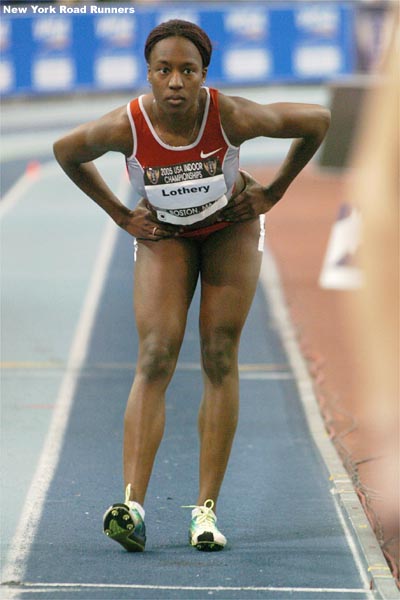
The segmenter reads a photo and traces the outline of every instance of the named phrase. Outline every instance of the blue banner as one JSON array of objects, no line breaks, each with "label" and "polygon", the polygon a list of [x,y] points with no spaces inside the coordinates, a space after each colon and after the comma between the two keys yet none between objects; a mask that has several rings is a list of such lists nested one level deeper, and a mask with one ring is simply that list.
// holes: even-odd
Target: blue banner
[{"label": "blue banner", "polygon": [[77,91],[104,91],[138,89],[146,85],[146,66],[143,54],[144,43],[149,32],[158,23],[173,18],[182,18],[196,23],[205,29],[212,41],[214,50],[208,74],[208,84],[221,86],[258,85],[267,83],[324,82],[353,73],[355,66],[354,17],[352,6],[343,2],[295,2],[282,4],[262,2],[197,4],[162,4],[140,5],[116,3],[70,4],[1,4],[0,37],[0,92],[5,96],[70,93]]}]

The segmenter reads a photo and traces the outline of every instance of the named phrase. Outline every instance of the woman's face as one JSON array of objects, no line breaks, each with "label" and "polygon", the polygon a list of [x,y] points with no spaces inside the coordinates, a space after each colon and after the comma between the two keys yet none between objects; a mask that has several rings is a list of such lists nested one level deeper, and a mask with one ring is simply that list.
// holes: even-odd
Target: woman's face
[{"label": "woman's face", "polygon": [[148,69],[148,79],[152,87],[154,97],[160,108],[167,112],[184,113],[198,102],[200,88],[205,79],[207,69],[203,68],[201,55],[196,46],[190,41],[183,37],[168,37],[158,42],[151,51]]}]

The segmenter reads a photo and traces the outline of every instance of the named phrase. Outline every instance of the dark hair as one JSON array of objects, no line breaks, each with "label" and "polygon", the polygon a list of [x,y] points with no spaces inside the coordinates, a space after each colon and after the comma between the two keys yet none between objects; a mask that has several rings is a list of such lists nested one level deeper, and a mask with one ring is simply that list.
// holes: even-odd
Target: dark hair
[{"label": "dark hair", "polygon": [[144,53],[146,61],[149,62],[152,49],[160,40],[170,37],[184,37],[193,43],[197,48],[202,58],[203,68],[209,67],[212,51],[212,45],[208,36],[200,27],[195,24],[184,20],[174,19],[162,23],[155,27],[149,34],[145,44]]}]

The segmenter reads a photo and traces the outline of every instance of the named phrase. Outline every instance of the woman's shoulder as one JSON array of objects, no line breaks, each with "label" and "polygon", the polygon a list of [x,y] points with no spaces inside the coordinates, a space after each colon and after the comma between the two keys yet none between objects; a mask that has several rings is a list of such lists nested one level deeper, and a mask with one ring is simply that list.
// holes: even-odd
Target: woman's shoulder
[{"label": "woman's shoulder", "polygon": [[243,127],[243,121],[246,117],[247,110],[249,109],[249,101],[239,96],[233,96],[225,94],[218,90],[218,101],[221,123],[227,136],[234,145],[240,145],[245,138],[242,131]]},{"label": "woman's shoulder", "polygon": [[221,110],[228,114],[232,114],[237,113],[244,107],[254,103],[244,97],[238,96],[229,95],[225,94],[219,90],[215,90],[218,94],[218,99],[219,105]]},{"label": "woman's shoulder", "polygon": [[126,104],[113,109],[96,120],[89,122],[83,126],[87,132],[88,138],[97,144],[99,143],[113,151],[119,151],[125,154],[128,153],[132,142],[131,128],[127,112]]}]

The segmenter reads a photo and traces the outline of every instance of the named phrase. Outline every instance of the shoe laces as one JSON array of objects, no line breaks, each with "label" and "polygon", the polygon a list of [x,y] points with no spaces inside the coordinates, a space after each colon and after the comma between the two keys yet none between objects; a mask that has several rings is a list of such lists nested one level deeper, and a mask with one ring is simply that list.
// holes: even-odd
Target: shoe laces
[{"label": "shoe laces", "polygon": [[131,492],[131,483],[128,483],[127,487],[126,485],[125,496],[125,503],[128,507],[129,505]]},{"label": "shoe laces", "polygon": [[194,509],[194,513],[193,517],[196,518],[197,523],[201,525],[214,525],[217,519],[215,513],[213,512],[214,502],[212,499],[207,499],[202,506],[196,505],[191,505],[181,507],[183,508],[190,508]]}]

